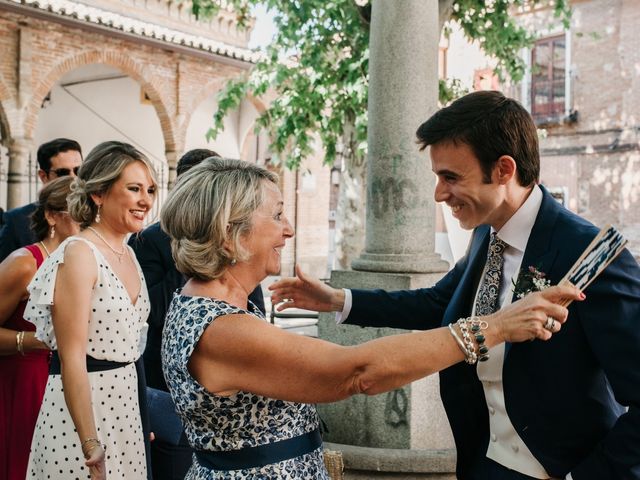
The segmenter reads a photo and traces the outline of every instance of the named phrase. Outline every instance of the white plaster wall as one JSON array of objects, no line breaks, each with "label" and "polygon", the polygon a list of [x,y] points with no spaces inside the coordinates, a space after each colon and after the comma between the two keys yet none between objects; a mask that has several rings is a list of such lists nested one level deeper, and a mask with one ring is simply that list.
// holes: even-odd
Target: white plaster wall
[{"label": "white plaster wall", "polygon": [[196,148],[207,148],[215,151],[223,157],[234,158],[240,158],[240,146],[239,142],[240,134],[240,119],[241,115],[236,110],[225,117],[224,125],[224,129],[214,141],[207,141],[206,134],[209,129],[213,124],[213,116],[217,107],[216,94],[213,94],[200,104],[193,113],[186,133],[185,146],[186,151]]},{"label": "white plaster wall", "polygon": [[248,135],[252,135],[255,124],[255,120],[259,115],[257,109],[251,102],[244,100],[241,104],[239,110],[239,144],[241,149]]},{"label": "white plaster wall", "polygon": [[458,78],[464,87],[471,91],[473,90],[473,82],[475,70],[494,66],[495,62],[484,55],[477,42],[471,43],[466,39],[462,30],[458,24],[452,24],[451,32],[448,43],[449,47],[447,51],[447,65],[445,75],[448,78]]}]

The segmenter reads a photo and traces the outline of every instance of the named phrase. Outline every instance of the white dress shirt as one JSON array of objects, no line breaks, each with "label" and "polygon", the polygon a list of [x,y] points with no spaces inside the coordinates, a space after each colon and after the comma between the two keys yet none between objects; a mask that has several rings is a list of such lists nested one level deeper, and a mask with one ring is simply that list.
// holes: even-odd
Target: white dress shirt
[{"label": "white dress shirt", "polygon": [[[487,456],[503,466],[535,478],[548,480],[549,476],[543,467],[535,458],[514,428],[506,412],[502,377],[505,349],[505,345],[501,344],[490,349],[488,361],[478,363],[477,370],[478,376],[482,383],[489,412],[490,430],[490,438]],[[521,265],[527,243],[542,201],[542,192],[536,185],[524,203],[496,234],[507,246],[503,252],[504,263],[499,294],[499,309],[510,304],[513,296],[513,287],[522,268],[529,267]],[[475,315],[475,300],[472,314]],[[492,227],[491,232],[495,231]]]}]

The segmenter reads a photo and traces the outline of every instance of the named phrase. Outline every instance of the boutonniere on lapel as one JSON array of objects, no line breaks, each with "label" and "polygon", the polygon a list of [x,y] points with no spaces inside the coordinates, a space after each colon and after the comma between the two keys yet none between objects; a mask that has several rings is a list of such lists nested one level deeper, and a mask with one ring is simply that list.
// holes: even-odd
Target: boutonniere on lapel
[{"label": "boutonniere on lapel", "polygon": [[517,278],[517,282],[512,280],[513,286],[513,293],[517,299],[520,299],[531,293],[541,291],[551,286],[551,282],[546,277],[545,273],[530,265],[528,268],[522,268]]}]

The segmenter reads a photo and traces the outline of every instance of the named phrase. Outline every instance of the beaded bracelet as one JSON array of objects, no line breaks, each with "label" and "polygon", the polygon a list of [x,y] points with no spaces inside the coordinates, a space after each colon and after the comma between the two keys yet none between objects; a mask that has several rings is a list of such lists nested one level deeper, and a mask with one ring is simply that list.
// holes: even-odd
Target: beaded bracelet
[{"label": "beaded bracelet", "polygon": [[450,332],[461,350],[465,356],[465,362],[469,364],[474,364],[479,361],[483,362],[489,359],[489,350],[485,343],[485,337],[482,332],[488,328],[488,324],[485,320],[481,320],[476,317],[460,318],[456,323],[458,325],[462,339],[456,332],[452,324],[449,325]]},{"label": "beaded bracelet", "polygon": [[486,330],[488,328],[488,324],[485,320],[481,320],[476,317],[472,317],[468,320],[471,325],[471,331],[474,336],[478,349],[478,361],[483,362],[489,360],[489,348],[485,344],[486,337],[482,334],[482,330]]}]

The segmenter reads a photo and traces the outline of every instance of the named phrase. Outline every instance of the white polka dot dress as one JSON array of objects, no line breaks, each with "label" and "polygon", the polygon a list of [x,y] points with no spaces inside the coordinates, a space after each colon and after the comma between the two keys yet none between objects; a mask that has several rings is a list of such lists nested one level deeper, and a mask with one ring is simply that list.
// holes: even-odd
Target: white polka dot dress
[{"label": "white polka dot dress", "polygon": [[[133,305],[125,288],[99,250],[88,240],[71,236],[46,260],[29,286],[30,298],[25,311],[25,318],[36,325],[36,337],[55,350],[56,342],[50,314],[58,266],[64,259],[64,250],[69,241],[80,240],[88,244],[94,253],[98,267],[98,277],[92,299],[89,327],[87,354],[97,359],[130,364],[116,369],[89,373],[93,411],[98,437],[106,446],[106,471],[108,479],[147,480],[146,461],[138,399],[137,375],[134,363],[139,356],[139,344],[142,328],[148,316],[150,306],[144,277],[132,251],[130,253],[138,269],[142,283],[140,294]],[[60,375],[50,375],[31,446],[27,479],[89,479],[89,470],[85,466],[79,439],[66,405]]]}]

